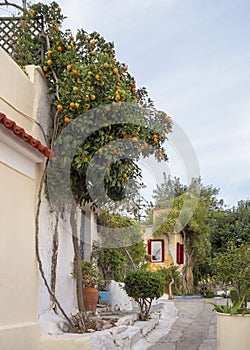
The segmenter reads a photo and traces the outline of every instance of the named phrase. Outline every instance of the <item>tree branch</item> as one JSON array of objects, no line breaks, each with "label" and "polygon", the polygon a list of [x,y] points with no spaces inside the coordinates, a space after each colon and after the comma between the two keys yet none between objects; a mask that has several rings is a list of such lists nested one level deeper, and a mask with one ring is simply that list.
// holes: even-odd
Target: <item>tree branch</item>
[{"label": "tree branch", "polygon": [[0,3],[0,6],[11,6],[16,8],[22,11],[23,13],[24,11],[24,9],[20,6],[14,3],[11,3],[6,0],[5,1],[5,2]]}]

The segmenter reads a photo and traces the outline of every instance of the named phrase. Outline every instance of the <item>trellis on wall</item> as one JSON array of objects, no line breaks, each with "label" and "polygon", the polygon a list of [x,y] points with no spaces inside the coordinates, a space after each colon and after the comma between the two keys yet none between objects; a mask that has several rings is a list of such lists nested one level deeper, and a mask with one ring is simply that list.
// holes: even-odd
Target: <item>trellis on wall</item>
[{"label": "trellis on wall", "polygon": [[43,21],[43,17],[39,16],[35,17],[32,25],[25,20],[25,17],[16,17],[0,17],[0,46],[11,55],[14,60],[20,60],[21,48],[19,45],[19,38],[24,37],[25,33],[29,32],[29,37],[31,33],[31,39],[29,51],[33,58],[35,57],[36,64],[39,65],[43,63],[46,46],[45,40],[43,34],[44,26]]}]

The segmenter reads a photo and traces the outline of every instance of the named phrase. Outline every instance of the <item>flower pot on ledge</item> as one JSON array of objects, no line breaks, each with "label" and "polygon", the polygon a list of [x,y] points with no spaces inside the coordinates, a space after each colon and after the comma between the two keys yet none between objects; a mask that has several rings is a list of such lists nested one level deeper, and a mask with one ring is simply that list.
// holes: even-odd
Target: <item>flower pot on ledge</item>
[{"label": "flower pot on ledge", "polygon": [[94,287],[89,286],[85,286],[83,289],[83,299],[85,310],[88,311],[95,312],[96,310],[97,305],[98,301],[98,289],[97,289]]}]

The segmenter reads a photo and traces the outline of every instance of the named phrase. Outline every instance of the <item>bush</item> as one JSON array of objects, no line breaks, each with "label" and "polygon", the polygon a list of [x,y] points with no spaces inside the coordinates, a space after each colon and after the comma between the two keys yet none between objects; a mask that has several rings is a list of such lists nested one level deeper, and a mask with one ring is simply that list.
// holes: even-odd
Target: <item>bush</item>
[{"label": "bush", "polygon": [[[181,275],[180,271],[178,270],[178,266],[170,266],[169,268],[163,267],[162,267],[156,272],[163,276],[165,283],[165,288],[169,294],[175,294],[175,295],[180,293],[181,286],[182,282]],[[170,293],[169,286],[170,288],[170,284],[173,280],[172,289],[172,293]]]},{"label": "bush", "polygon": [[[246,244],[239,247],[237,247],[233,244],[227,248],[224,253],[219,255],[213,259],[212,264],[213,278],[217,285],[221,286],[226,293],[229,290],[234,290],[233,294],[229,296],[234,306],[238,305],[237,300],[241,301],[240,306],[246,307],[246,302],[249,296],[250,284],[250,244]],[[237,293],[237,299],[234,298]]]},{"label": "bush", "polygon": [[139,270],[130,271],[127,275],[125,279],[125,286],[124,288],[126,292],[130,297],[134,298],[139,305],[140,309],[139,320],[147,320],[149,316],[149,313],[153,299],[161,297],[164,293],[165,283],[163,276],[161,274],[140,268]]}]

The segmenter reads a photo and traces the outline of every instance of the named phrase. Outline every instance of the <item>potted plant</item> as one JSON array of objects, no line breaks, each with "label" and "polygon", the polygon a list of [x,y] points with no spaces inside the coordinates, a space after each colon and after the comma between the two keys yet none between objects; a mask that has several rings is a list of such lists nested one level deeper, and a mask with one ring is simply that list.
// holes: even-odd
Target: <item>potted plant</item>
[{"label": "potted plant", "polygon": [[98,291],[97,286],[101,283],[102,279],[102,277],[96,264],[95,263],[82,260],[82,274],[84,287],[83,288],[83,298],[85,310],[95,312],[98,301]]},{"label": "potted plant", "polygon": [[229,297],[225,305],[220,305],[213,303],[211,303],[217,313],[217,350],[231,350],[239,348],[239,344],[241,350],[245,350],[249,349],[250,339],[250,310],[247,306],[247,301],[249,300],[250,292],[250,244],[246,244],[236,248],[235,245],[231,245],[224,254],[221,254],[214,259],[212,265],[214,279],[217,284],[221,284],[227,296],[228,289],[230,290]]}]

